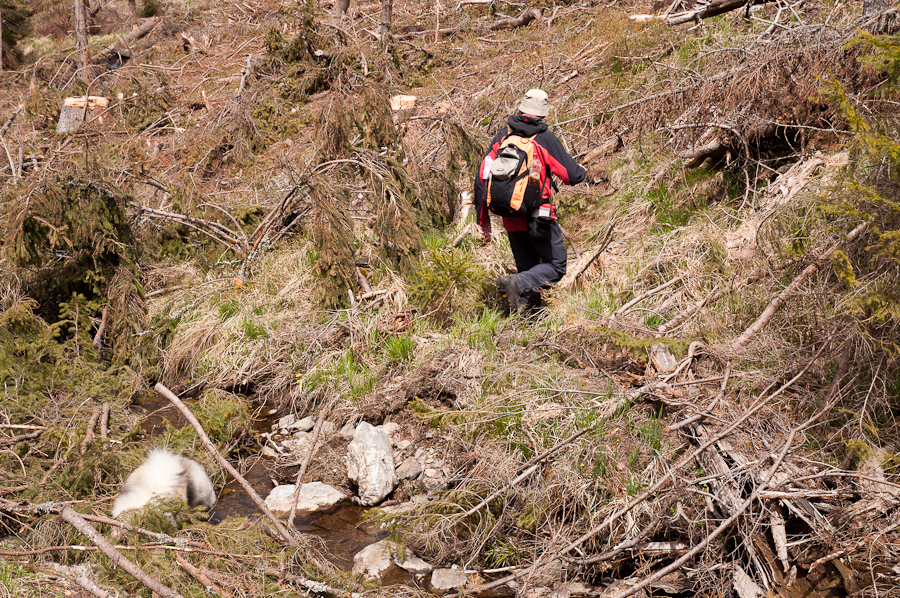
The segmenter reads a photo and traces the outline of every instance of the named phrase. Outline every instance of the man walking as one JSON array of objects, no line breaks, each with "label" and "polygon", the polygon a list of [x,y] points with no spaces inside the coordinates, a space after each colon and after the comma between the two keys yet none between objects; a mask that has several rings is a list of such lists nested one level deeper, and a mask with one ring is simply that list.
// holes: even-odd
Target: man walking
[{"label": "man walking", "polygon": [[[498,290],[508,303],[511,311],[529,311],[541,306],[541,288],[549,288],[565,275],[567,254],[551,197],[555,186],[550,175],[556,175],[565,185],[574,185],[584,180],[586,172],[567,152],[560,141],[549,129],[543,118],[549,114],[549,102],[547,93],[538,89],[530,89],[524,96],[519,105],[517,114],[509,117],[508,124],[495,135],[475,177],[474,202],[478,224],[486,240],[490,240],[491,230],[490,211],[502,214],[518,273],[502,277],[497,280]],[[531,146],[528,152],[530,173],[522,173],[529,178],[529,184],[540,185],[532,193],[538,194],[540,206],[523,215],[507,215],[511,210],[506,205],[504,211],[497,207],[501,202],[492,200],[493,185],[500,173],[494,162],[503,160],[503,154],[498,161],[498,154],[511,144],[521,147]],[[517,206],[523,203],[520,192]]]}]

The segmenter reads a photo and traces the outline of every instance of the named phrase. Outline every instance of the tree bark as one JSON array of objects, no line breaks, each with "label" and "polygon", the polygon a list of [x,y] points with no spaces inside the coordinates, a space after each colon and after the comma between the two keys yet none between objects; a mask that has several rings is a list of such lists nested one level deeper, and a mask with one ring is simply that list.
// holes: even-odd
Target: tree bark
[{"label": "tree bark", "polygon": [[79,69],[86,69],[91,63],[90,53],[88,45],[87,26],[85,15],[85,11],[86,7],[85,0],[74,0],[75,39],[77,63]]},{"label": "tree bark", "polygon": [[136,4],[136,0],[128,0],[129,8],[132,20],[132,30],[137,29],[139,24]]},{"label": "tree bark", "polygon": [[763,4],[771,0],[737,0],[715,0],[709,4],[698,9],[688,11],[668,16],[666,21],[668,25],[672,26],[699,20],[719,15],[748,5]]},{"label": "tree bark", "polygon": [[382,6],[381,21],[379,33],[383,40],[388,34],[389,34],[392,22],[392,0],[382,0],[381,5]]}]

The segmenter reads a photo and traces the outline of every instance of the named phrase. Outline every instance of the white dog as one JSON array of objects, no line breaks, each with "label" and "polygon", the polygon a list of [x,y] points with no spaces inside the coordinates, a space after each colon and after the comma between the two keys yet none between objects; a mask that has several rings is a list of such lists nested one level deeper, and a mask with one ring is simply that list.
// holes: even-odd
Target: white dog
[{"label": "white dog", "polygon": [[191,507],[203,504],[210,509],[216,502],[216,496],[212,482],[203,466],[191,459],[174,454],[162,447],[150,451],[146,460],[127,477],[119,494],[115,500],[112,511],[113,517],[117,517],[124,511],[141,508],[154,498],[160,496],[184,498]]}]

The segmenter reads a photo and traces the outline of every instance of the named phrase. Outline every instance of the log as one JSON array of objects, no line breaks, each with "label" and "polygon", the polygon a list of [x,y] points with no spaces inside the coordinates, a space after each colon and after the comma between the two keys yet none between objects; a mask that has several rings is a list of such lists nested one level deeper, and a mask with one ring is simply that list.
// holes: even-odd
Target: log
[{"label": "log", "polygon": [[228,596],[225,592],[206,575],[200,570],[192,564],[180,553],[176,553],[175,558],[177,563],[192,577],[204,586],[207,592],[221,596]]},{"label": "log", "polygon": [[243,488],[254,503],[269,520],[283,541],[290,545],[296,544],[297,540],[278,518],[271,511],[259,495],[247,481],[219,452],[213,444],[197,419],[183,402],[173,393],[161,383],[157,383],[154,389],[171,402],[194,428],[207,451],[212,455],[222,468],[226,470]]},{"label": "log", "polygon": [[720,15],[746,6],[764,4],[772,0],[715,0],[706,5],[696,9],[669,15],[666,20],[668,26],[673,26],[690,22],[698,22],[702,19]]},{"label": "log", "polygon": [[[678,152],[679,156],[689,161],[685,164],[686,168],[697,168],[708,158],[718,158],[734,148],[732,144],[718,138],[706,144],[688,151]],[[742,144],[746,149],[751,143],[756,143],[774,137],[777,127],[773,122],[763,121],[750,128],[741,140]],[[722,127],[732,131],[736,135],[741,134],[731,127]]]},{"label": "log", "polygon": [[103,440],[108,438],[108,425],[109,419],[110,407],[108,402],[104,402],[102,406],[101,418],[100,423],[100,436]]},{"label": "log", "polygon": [[517,18],[502,19],[496,22],[488,28],[493,31],[501,29],[514,28],[526,26],[532,22],[541,18],[541,14],[540,10],[536,8],[524,10]]},{"label": "log", "polygon": [[612,316],[614,318],[621,315],[638,303],[673,285],[683,279],[685,275],[681,275],[662,284],[644,293],[633,299],[618,309]]},{"label": "log", "polygon": [[121,48],[115,44],[107,46],[101,54],[94,59],[94,64],[106,62],[108,58],[114,55],[125,57],[131,57],[132,53],[128,48],[129,45],[151,32],[160,22],[160,17],[152,17],[145,20],[121,39],[121,44],[125,48]]},{"label": "log", "polygon": [[[364,594],[350,592],[329,586],[323,583],[307,579],[281,570],[274,567],[266,567],[261,569],[266,575],[291,582],[300,585],[310,592],[320,594],[327,594],[341,598],[364,598]],[[379,594],[366,594],[365,596],[376,598],[380,598]]]},{"label": "log", "polygon": [[[542,16],[539,9],[535,8],[531,8],[522,12],[518,17],[498,20],[487,27],[488,30],[495,31],[501,29],[521,27],[526,26]],[[413,31],[395,35],[395,39],[407,39],[418,36],[431,35],[441,38],[454,34],[460,31],[461,27],[448,27],[450,28],[433,29]]]},{"label": "log", "polygon": [[59,510],[60,518],[74,527],[77,531],[83,535],[112,561],[115,566],[119,567],[128,573],[143,585],[162,598],[183,598],[179,593],[166,586],[148,574],[136,564],[123,555],[69,505],[65,504]]}]

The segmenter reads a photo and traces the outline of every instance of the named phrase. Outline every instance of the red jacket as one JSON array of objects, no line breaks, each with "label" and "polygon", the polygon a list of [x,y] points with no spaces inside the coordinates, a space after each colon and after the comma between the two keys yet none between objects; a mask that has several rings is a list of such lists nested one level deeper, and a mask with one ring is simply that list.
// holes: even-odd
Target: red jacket
[{"label": "red jacket", "polygon": [[[543,193],[543,199],[548,203],[553,192],[551,183],[545,179],[555,174],[565,185],[576,185],[584,180],[586,171],[570,156],[556,136],[550,131],[545,123],[526,115],[516,115],[509,118],[508,125],[495,135],[487,152],[480,165],[475,177],[474,194],[474,204],[478,223],[484,235],[491,235],[491,226],[488,208],[485,201],[487,179],[490,171],[490,165],[496,157],[501,144],[511,131],[524,137],[536,136],[534,140],[534,158],[542,162],[541,182]],[[504,227],[508,232],[527,231],[527,217],[521,217],[503,217]]]}]

